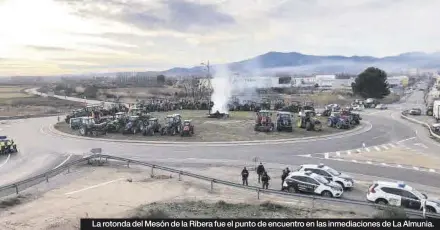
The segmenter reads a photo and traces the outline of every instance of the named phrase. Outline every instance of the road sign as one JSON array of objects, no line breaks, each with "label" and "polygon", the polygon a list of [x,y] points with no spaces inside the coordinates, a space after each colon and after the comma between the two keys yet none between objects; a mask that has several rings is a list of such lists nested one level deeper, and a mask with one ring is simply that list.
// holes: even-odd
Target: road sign
[{"label": "road sign", "polygon": [[98,154],[102,153],[102,149],[100,148],[94,148],[90,150],[91,153]]}]

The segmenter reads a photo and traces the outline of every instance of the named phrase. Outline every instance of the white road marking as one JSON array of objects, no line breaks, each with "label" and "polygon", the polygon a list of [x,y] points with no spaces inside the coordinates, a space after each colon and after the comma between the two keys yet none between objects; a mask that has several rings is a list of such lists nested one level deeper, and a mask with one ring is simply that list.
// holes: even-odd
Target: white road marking
[{"label": "white road marking", "polygon": [[408,138],[403,140],[398,141],[397,143],[401,143],[409,140],[415,139],[417,137],[410,137],[412,138]]},{"label": "white road marking", "polygon": [[351,151],[347,151],[347,155],[351,155],[352,154]]},{"label": "white road marking", "polygon": [[419,170],[419,168],[417,167],[413,167],[414,170]]},{"label": "white road marking", "polygon": [[357,163],[357,160],[352,160],[352,162]]},{"label": "white road marking", "polygon": [[55,169],[59,168],[60,167],[64,164],[71,158],[72,154],[70,154],[66,159],[54,168]]},{"label": "white road marking", "polygon": [[385,145],[381,146],[387,150],[390,149]]},{"label": "white road marking", "polygon": [[0,168],[6,164],[9,160],[10,159],[10,155],[9,153],[6,159],[0,166]]},{"label": "white road marking", "polygon": [[376,146],[375,146],[373,147],[378,151],[382,150],[378,147]]},{"label": "white road marking", "polygon": [[433,169],[429,169],[430,172],[435,172],[437,171]]},{"label": "white road marking", "polygon": [[369,148],[365,148],[366,151],[369,152],[370,152],[370,149]]},{"label": "white road marking", "polygon": [[361,151],[361,149],[357,149],[357,152],[360,153]]},{"label": "white road marking", "polygon": [[385,166],[389,166],[385,163],[381,163],[381,165]]},{"label": "white road marking", "polygon": [[126,178],[120,178],[118,179],[102,183],[88,187],[78,190],[66,193],[65,194],[65,195],[69,195],[77,193],[91,189],[106,185],[112,183],[123,180]]},{"label": "white road marking", "polygon": [[328,159],[329,157],[329,153],[325,153],[324,155],[325,159]]},{"label": "white road marking", "polygon": [[390,144],[388,145],[392,147],[390,148],[395,148],[396,146],[392,144]]},{"label": "white road marking", "polygon": [[336,155],[339,156],[340,156],[340,152],[336,152]]},{"label": "white road marking", "polygon": [[367,161],[368,164],[372,164],[372,162],[371,161]]},{"label": "white road marking", "polygon": [[397,167],[402,168],[402,165],[397,165]]},{"label": "white road marking", "polygon": [[416,143],[413,145],[416,145],[422,147],[426,149],[429,148],[427,146],[421,143]]}]

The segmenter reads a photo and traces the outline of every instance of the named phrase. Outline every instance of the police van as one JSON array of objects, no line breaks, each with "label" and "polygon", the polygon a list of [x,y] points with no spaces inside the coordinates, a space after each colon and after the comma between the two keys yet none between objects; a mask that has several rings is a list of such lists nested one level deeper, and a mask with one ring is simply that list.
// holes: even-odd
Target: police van
[{"label": "police van", "polygon": [[423,194],[411,187],[402,182],[396,182],[376,181],[370,186],[366,196],[367,200],[378,204],[395,206],[402,207],[410,209],[421,210],[423,204],[426,204],[426,212],[440,213],[440,200],[432,200],[427,198],[426,194]]},{"label": "police van", "polygon": [[299,192],[313,194],[321,195],[327,197],[341,197],[343,193],[342,187],[338,184],[334,182],[328,180],[321,176],[309,171],[302,172],[298,171],[289,174],[285,180],[283,184],[283,190],[288,191],[293,193],[297,193]]},{"label": "police van", "polygon": [[325,177],[327,180],[336,182],[337,183],[345,190],[346,189],[352,189],[354,186],[354,181],[352,177],[346,174],[339,172],[338,171],[323,164],[315,165],[317,164],[309,164],[307,165],[301,165],[298,171],[310,171],[321,176]]}]

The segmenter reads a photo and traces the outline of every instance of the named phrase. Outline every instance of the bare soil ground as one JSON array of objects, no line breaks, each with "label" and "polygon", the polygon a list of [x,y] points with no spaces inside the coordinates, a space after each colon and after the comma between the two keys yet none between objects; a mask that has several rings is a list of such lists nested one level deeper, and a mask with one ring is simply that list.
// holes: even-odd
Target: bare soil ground
[{"label": "bare soil ground", "polygon": [[34,116],[60,113],[64,113],[78,107],[82,106],[82,104],[77,102],[66,101],[54,98],[42,97],[31,95],[24,93],[24,89],[28,87],[25,86],[10,86],[6,87],[0,87],[0,116]]},{"label": "bare soil ground", "polygon": [[420,151],[409,150],[405,148],[394,148],[389,150],[374,152],[364,152],[357,154],[346,155],[338,157],[339,158],[354,160],[373,161],[377,161],[385,163],[406,165],[440,170],[440,157],[430,154],[419,152]]},{"label": "bare soil ground", "polygon": [[[158,141],[162,140],[177,141],[243,141],[256,140],[281,139],[307,137],[337,133],[343,132],[344,130],[326,127],[327,118],[321,117],[320,119],[323,123],[323,128],[321,132],[309,131],[294,127],[294,131],[290,133],[288,132],[277,132],[267,133],[254,131],[255,113],[253,112],[231,112],[229,119],[221,119],[207,118],[207,111],[198,111],[183,110],[179,111],[174,111],[166,113],[158,112],[152,113],[153,116],[158,117],[160,122],[163,124],[164,118],[167,114],[180,113],[183,119],[188,119],[192,120],[195,127],[195,135],[191,137],[171,136],[161,136],[158,134],[151,136],[134,135],[108,134],[102,137],[113,139],[145,140]],[[55,125],[55,128],[60,131],[75,135],[79,135],[78,130],[71,130],[68,124],[62,122]],[[273,113],[273,119],[276,119],[276,113]]]},{"label": "bare soil ground", "polygon": [[[141,217],[146,218],[161,215],[168,217],[217,217],[234,218],[238,217],[257,218],[277,217],[282,218],[361,218],[370,217],[375,210],[371,208],[366,209],[342,204],[315,201],[304,199],[292,199],[284,197],[262,194],[258,200],[255,193],[236,188],[215,185],[214,190],[210,191],[210,185],[195,179],[183,178],[179,182],[174,174],[170,177],[169,173],[156,171],[153,177],[145,170],[113,166],[91,168],[90,166],[83,172],[72,172],[82,176],[69,182],[63,181],[64,185],[56,187],[45,193],[33,198],[29,195],[18,197],[9,197],[2,200],[0,211],[0,229],[78,229],[80,218],[121,217]],[[57,180],[63,180],[62,176]],[[50,183],[56,183],[54,179]]]}]

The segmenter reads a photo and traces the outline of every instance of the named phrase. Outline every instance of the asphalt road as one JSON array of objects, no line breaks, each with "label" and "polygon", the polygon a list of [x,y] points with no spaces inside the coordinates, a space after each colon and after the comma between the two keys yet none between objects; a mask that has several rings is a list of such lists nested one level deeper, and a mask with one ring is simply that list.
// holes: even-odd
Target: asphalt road
[{"label": "asphalt road", "polygon": [[193,162],[202,161],[227,161],[231,160],[249,162],[255,157],[267,162],[294,166],[306,163],[324,163],[345,172],[381,177],[433,186],[440,187],[440,175],[427,172],[421,172],[389,167],[300,157],[299,155],[348,150],[362,147],[363,142],[367,146],[371,146],[400,141],[404,144],[414,147],[414,143],[423,142],[428,149],[433,151],[440,146],[425,136],[422,131],[417,131],[423,127],[408,123],[400,118],[399,113],[401,108],[414,106],[408,102],[423,101],[423,95],[415,91],[406,101],[397,105],[390,106],[390,110],[382,111],[369,110],[362,115],[372,126],[370,130],[359,134],[340,138],[331,138],[303,141],[291,143],[237,146],[162,146],[138,144],[75,139],[57,136],[50,132],[48,127],[56,122],[56,117],[27,119],[0,125],[3,134],[13,137],[17,142],[21,152],[9,158],[5,156],[0,157],[0,185],[4,185],[54,167],[71,160],[77,159],[90,151],[91,148],[103,148],[103,153],[145,161],[166,162],[170,160],[182,160],[182,168],[185,160],[189,160]]}]

